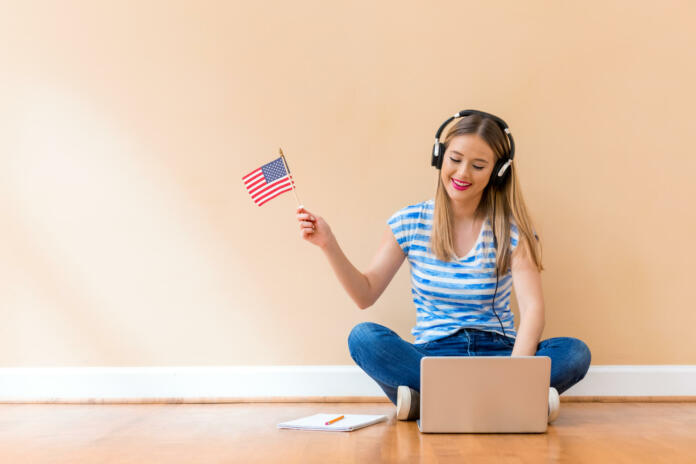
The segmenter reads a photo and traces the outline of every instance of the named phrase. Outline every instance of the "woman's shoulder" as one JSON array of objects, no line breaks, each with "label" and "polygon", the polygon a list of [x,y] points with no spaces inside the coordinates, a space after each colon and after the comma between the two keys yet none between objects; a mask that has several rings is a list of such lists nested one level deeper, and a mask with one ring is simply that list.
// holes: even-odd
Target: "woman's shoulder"
[{"label": "woman's shoulder", "polygon": [[510,224],[511,234],[517,235],[519,232],[517,221],[515,220],[514,215],[510,214],[509,218]]},{"label": "woman's shoulder", "polygon": [[427,200],[405,206],[400,209],[394,213],[394,215],[409,214],[413,213],[432,212],[434,208],[434,200],[432,199]]},{"label": "woman's shoulder", "polygon": [[433,205],[434,205],[433,200],[426,200],[421,202],[408,205],[403,207],[392,214],[387,222],[391,223],[408,220],[408,222],[429,220],[432,219]]}]

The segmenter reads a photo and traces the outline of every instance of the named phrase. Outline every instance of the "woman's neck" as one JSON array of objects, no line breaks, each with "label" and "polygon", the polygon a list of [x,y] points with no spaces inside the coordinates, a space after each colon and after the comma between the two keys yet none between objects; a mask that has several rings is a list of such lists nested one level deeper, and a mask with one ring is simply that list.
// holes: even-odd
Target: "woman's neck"
[{"label": "woman's neck", "polygon": [[481,196],[478,197],[467,202],[455,202],[450,199],[450,203],[453,216],[454,223],[463,222],[470,222],[474,221],[477,217],[477,210],[480,202]]}]

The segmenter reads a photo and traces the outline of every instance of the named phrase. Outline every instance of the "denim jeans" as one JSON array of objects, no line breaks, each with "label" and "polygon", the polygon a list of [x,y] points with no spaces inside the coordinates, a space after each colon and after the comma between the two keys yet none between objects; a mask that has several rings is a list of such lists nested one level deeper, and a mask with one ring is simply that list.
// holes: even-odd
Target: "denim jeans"
[{"label": "denim jeans", "polygon": [[[422,344],[413,344],[404,340],[389,328],[375,323],[363,322],[353,328],[348,338],[349,349],[352,358],[382,389],[395,405],[397,386],[406,385],[420,392],[420,359],[427,356],[510,356],[514,341],[496,333],[472,329],[463,329],[442,339]],[[584,378],[589,368],[591,357],[590,351],[586,344],[578,339],[566,337],[557,337],[541,341],[537,347],[536,355],[550,357],[551,361],[550,385],[555,388],[560,394]]]}]

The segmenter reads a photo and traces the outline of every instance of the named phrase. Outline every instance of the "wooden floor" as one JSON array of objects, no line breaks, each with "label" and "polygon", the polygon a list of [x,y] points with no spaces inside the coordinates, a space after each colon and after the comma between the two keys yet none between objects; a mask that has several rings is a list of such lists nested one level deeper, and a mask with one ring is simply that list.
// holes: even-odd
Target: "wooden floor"
[{"label": "wooden floor", "polygon": [[[436,462],[513,463],[563,462],[582,463],[696,463],[696,403],[563,403],[560,417],[546,434],[518,435],[448,435],[420,434],[414,422],[402,422],[394,420],[394,408],[388,403],[323,403],[262,404],[172,405],[0,405],[0,463],[255,463],[422,463]],[[352,432],[314,432],[276,429],[276,423],[320,412],[388,414],[389,421]]]}]

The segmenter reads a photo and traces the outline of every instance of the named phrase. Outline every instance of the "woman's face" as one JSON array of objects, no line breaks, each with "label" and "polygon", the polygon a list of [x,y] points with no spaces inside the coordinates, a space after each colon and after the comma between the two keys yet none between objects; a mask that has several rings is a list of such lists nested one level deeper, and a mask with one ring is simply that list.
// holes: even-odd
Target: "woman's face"
[{"label": "woman's face", "polygon": [[490,178],[494,165],[495,157],[494,153],[487,143],[480,137],[474,134],[466,134],[453,137],[445,152],[441,170],[441,180],[450,198],[454,201],[468,201],[481,196]]}]

